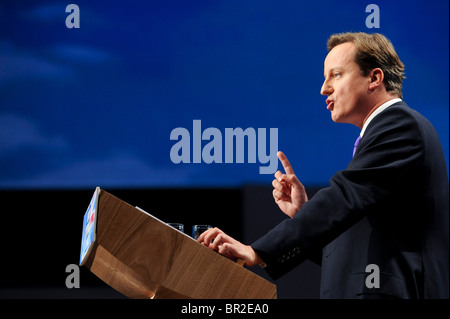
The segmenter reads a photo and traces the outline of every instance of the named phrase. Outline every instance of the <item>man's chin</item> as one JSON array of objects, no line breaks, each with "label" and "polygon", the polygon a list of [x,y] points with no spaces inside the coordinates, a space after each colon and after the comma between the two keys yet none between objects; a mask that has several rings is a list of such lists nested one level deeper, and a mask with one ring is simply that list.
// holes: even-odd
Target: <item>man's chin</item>
[{"label": "man's chin", "polygon": [[336,113],[333,112],[335,111],[331,111],[331,117],[332,121],[336,123],[340,123],[339,118]]}]

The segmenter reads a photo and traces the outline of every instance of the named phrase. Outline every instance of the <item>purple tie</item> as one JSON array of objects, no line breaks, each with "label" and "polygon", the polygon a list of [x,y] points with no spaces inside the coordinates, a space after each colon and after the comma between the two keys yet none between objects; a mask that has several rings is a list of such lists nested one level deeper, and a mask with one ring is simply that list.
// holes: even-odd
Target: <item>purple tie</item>
[{"label": "purple tie", "polygon": [[353,157],[354,157],[356,150],[361,139],[361,135],[360,137],[359,135],[355,142],[353,150]]}]

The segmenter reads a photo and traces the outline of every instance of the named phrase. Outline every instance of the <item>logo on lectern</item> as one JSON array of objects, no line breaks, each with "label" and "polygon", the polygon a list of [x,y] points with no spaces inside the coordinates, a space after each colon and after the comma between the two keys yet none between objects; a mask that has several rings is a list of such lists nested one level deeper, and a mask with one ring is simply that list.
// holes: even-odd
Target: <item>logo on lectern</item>
[{"label": "logo on lectern", "polygon": [[83,227],[81,248],[80,257],[80,265],[83,265],[88,254],[89,254],[93,244],[95,240],[96,224],[97,211],[98,201],[98,195],[101,188],[97,187],[92,198],[88,208],[84,216],[83,221]]}]

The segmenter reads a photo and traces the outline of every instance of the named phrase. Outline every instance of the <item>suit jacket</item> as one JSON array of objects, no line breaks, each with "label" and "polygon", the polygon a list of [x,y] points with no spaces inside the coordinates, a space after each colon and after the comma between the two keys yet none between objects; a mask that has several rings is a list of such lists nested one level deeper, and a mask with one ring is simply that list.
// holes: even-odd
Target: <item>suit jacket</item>
[{"label": "suit jacket", "polygon": [[[446,165],[441,145],[437,133],[428,120],[401,101],[389,107],[378,115],[369,123],[353,158],[346,169],[338,172],[331,178],[329,187],[323,189],[311,198],[292,219],[286,219],[251,245],[267,265],[266,270],[273,279],[278,278],[305,260],[310,259],[321,264],[321,298],[449,298],[449,186]],[[378,265],[379,274],[375,273],[368,265]],[[378,276],[379,286],[373,288],[374,276]]]}]

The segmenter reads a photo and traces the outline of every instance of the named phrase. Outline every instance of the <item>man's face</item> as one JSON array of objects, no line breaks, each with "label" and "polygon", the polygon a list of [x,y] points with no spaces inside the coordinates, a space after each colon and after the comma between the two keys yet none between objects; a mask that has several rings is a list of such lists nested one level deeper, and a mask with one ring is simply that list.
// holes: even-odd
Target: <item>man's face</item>
[{"label": "man's face", "polygon": [[354,60],[354,55],[355,47],[353,43],[349,42],[335,46],[328,54],[324,63],[324,75],[325,79],[320,94],[329,96],[326,101],[327,107],[331,112],[332,120],[339,123],[347,123],[354,124],[361,128],[367,113],[366,103],[369,92],[370,75],[363,77],[359,67]]}]

